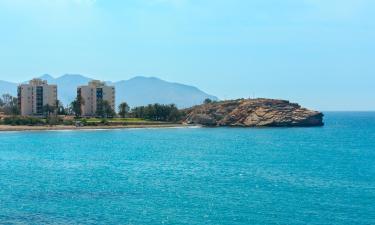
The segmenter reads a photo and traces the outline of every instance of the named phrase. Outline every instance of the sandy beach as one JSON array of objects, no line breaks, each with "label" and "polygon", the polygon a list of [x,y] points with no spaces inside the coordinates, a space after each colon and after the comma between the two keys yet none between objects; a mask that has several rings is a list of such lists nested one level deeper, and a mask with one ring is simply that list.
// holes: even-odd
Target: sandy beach
[{"label": "sandy beach", "polygon": [[188,125],[178,124],[158,124],[154,125],[130,125],[108,126],[84,126],[80,127],[74,126],[59,125],[53,126],[16,126],[4,125],[0,125],[0,132],[7,131],[38,131],[59,130],[85,130],[106,129],[117,129],[138,128],[168,128],[185,127],[189,127]]}]

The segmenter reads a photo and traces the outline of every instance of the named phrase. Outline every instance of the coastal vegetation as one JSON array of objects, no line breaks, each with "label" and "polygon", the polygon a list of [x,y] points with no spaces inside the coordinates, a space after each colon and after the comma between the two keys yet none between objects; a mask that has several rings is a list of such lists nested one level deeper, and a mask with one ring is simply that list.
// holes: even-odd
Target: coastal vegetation
[{"label": "coastal vegetation", "polygon": [[32,126],[61,125],[92,126],[137,125],[147,125],[179,123],[182,117],[182,111],[177,108],[174,104],[167,105],[159,104],[153,104],[131,108],[125,101],[118,105],[118,114],[114,111],[107,101],[99,101],[96,113],[96,117],[90,118],[82,118],[81,104],[84,104],[83,99],[76,98],[72,103],[65,107],[58,100],[55,106],[45,105],[40,116],[19,116],[18,99],[10,95],[3,95],[0,99],[0,111],[2,114],[0,124],[15,126],[23,126],[21,125]]},{"label": "coastal vegetation", "polygon": [[125,118],[128,114],[130,110],[130,109],[129,105],[125,102],[124,102],[120,104],[118,108],[119,114],[119,115],[121,118]]},{"label": "coastal vegetation", "polygon": [[68,107],[67,113],[68,112],[70,113],[68,114],[72,114],[77,118],[81,116],[82,114],[81,104],[83,105],[85,104],[84,100],[80,97],[76,97],[76,98],[73,102],[72,101]]},{"label": "coastal vegetation", "polygon": [[5,117],[1,122],[1,124],[6,125],[10,125],[14,126],[21,125],[44,125],[46,124],[46,120],[44,119],[33,117],[25,117],[17,116],[13,116],[11,117]]},{"label": "coastal vegetation", "polygon": [[323,114],[319,112],[306,109],[295,103],[283,100],[265,99],[243,99],[223,101],[214,101],[207,99],[200,105],[185,109],[179,109],[173,104],[150,104],[146,106],[139,106],[132,108],[125,102],[120,103],[118,107],[118,113],[116,113],[107,101],[101,101],[97,103],[98,105],[95,118],[83,118],[81,115],[81,104],[84,104],[83,99],[75,99],[68,107],[63,107],[58,100],[56,106],[45,105],[43,108],[43,114],[37,117],[27,117],[19,115],[18,103],[17,98],[10,95],[3,95],[0,99],[1,124],[6,125],[18,126],[22,125],[35,126],[57,125],[94,126],[117,126],[140,125],[171,124],[188,124],[208,126],[229,126],[252,127],[286,127],[309,126],[323,126]]},{"label": "coastal vegetation", "polygon": [[147,120],[140,118],[107,118],[109,119],[101,118],[73,118],[69,116],[63,117],[60,116],[44,118],[33,117],[15,116],[8,116],[10,117],[5,117],[1,120],[0,125],[21,126],[44,126],[59,125],[72,126],[78,124],[82,126],[115,126],[138,125],[151,125],[166,124],[165,122],[159,121],[155,121]]},{"label": "coastal vegetation", "polygon": [[0,112],[7,115],[17,115],[19,114],[18,99],[9,94],[3,94],[0,99]]},{"label": "coastal vegetation", "polygon": [[213,102],[214,101],[209,98],[206,98],[203,103],[204,104],[209,104]]},{"label": "coastal vegetation", "polygon": [[183,116],[182,111],[178,110],[178,108],[173,104],[168,105],[158,104],[151,104],[147,106],[144,106],[136,107],[131,110],[130,117],[135,118],[141,118],[154,121],[176,122],[180,120],[181,120],[182,116]]},{"label": "coastal vegetation", "polygon": [[111,106],[109,102],[104,100],[99,100],[97,103],[97,109],[96,113],[97,117],[104,118],[112,118],[116,116],[116,112],[114,110]]}]

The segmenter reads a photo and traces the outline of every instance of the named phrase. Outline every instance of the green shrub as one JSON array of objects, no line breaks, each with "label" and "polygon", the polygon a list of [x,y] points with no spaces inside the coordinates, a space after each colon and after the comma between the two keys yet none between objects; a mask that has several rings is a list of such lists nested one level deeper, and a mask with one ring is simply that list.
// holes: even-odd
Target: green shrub
[{"label": "green shrub", "polygon": [[109,121],[107,119],[103,119],[99,122],[103,125],[109,125]]},{"label": "green shrub", "polygon": [[8,117],[3,119],[3,124],[8,125],[16,126],[19,125],[45,125],[45,121],[43,119],[32,117],[20,117],[14,116],[16,117]]},{"label": "green shrub", "polygon": [[83,124],[85,125],[83,126],[96,126],[99,124],[96,122],[87,122]]},{"label": "green shrub", "polygon": [[63,125],[69,126],[70,125],[74,125],[75,124],[73,120],[63,120]]},{"label": "green shrub", "polygon": [[88,122],[87,121],[86,119],[82,119],[81,121],[82,125],[86,126]]},{"label": "green shrub", "polygon": [[48,117],[46,120],[46,123],[49,125],[57,125],[62,123],[64,121],[60,118],[55,116],[50,116],[52,117]]}]

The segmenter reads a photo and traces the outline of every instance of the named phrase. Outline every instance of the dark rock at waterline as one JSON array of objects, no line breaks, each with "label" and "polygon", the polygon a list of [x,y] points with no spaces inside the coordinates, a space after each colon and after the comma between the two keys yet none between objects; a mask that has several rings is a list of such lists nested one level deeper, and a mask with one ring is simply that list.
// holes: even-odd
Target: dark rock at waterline
[{"label": "dark rock at waterline", "polygon": [[265,99],[238,99],[240,100],[235,100],[216,102],[192,107],[184,110],[186,115],[184,122],[188,124],[194,124],[206,126],[227,126],[250,127],[302,127],[323,126],[323,113],[303,108],[299,105],[285,100]]}]

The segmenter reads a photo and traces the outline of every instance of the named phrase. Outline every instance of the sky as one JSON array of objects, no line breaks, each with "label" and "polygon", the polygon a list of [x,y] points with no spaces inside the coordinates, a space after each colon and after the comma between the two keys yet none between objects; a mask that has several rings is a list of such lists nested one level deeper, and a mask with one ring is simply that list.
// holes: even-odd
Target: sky
[{"label": "sky", "polygon": [[56,77],[65,74],[80,74],[98,79],[115,81],[128,79],[137,76],[153,76],[169,81],[193,85],[222,99],[261,97],[286,99],[317,110],[375,110],[375,0],[369,0],[0,0],[0,80],[19,82],[44,74],[50,74]]}]

